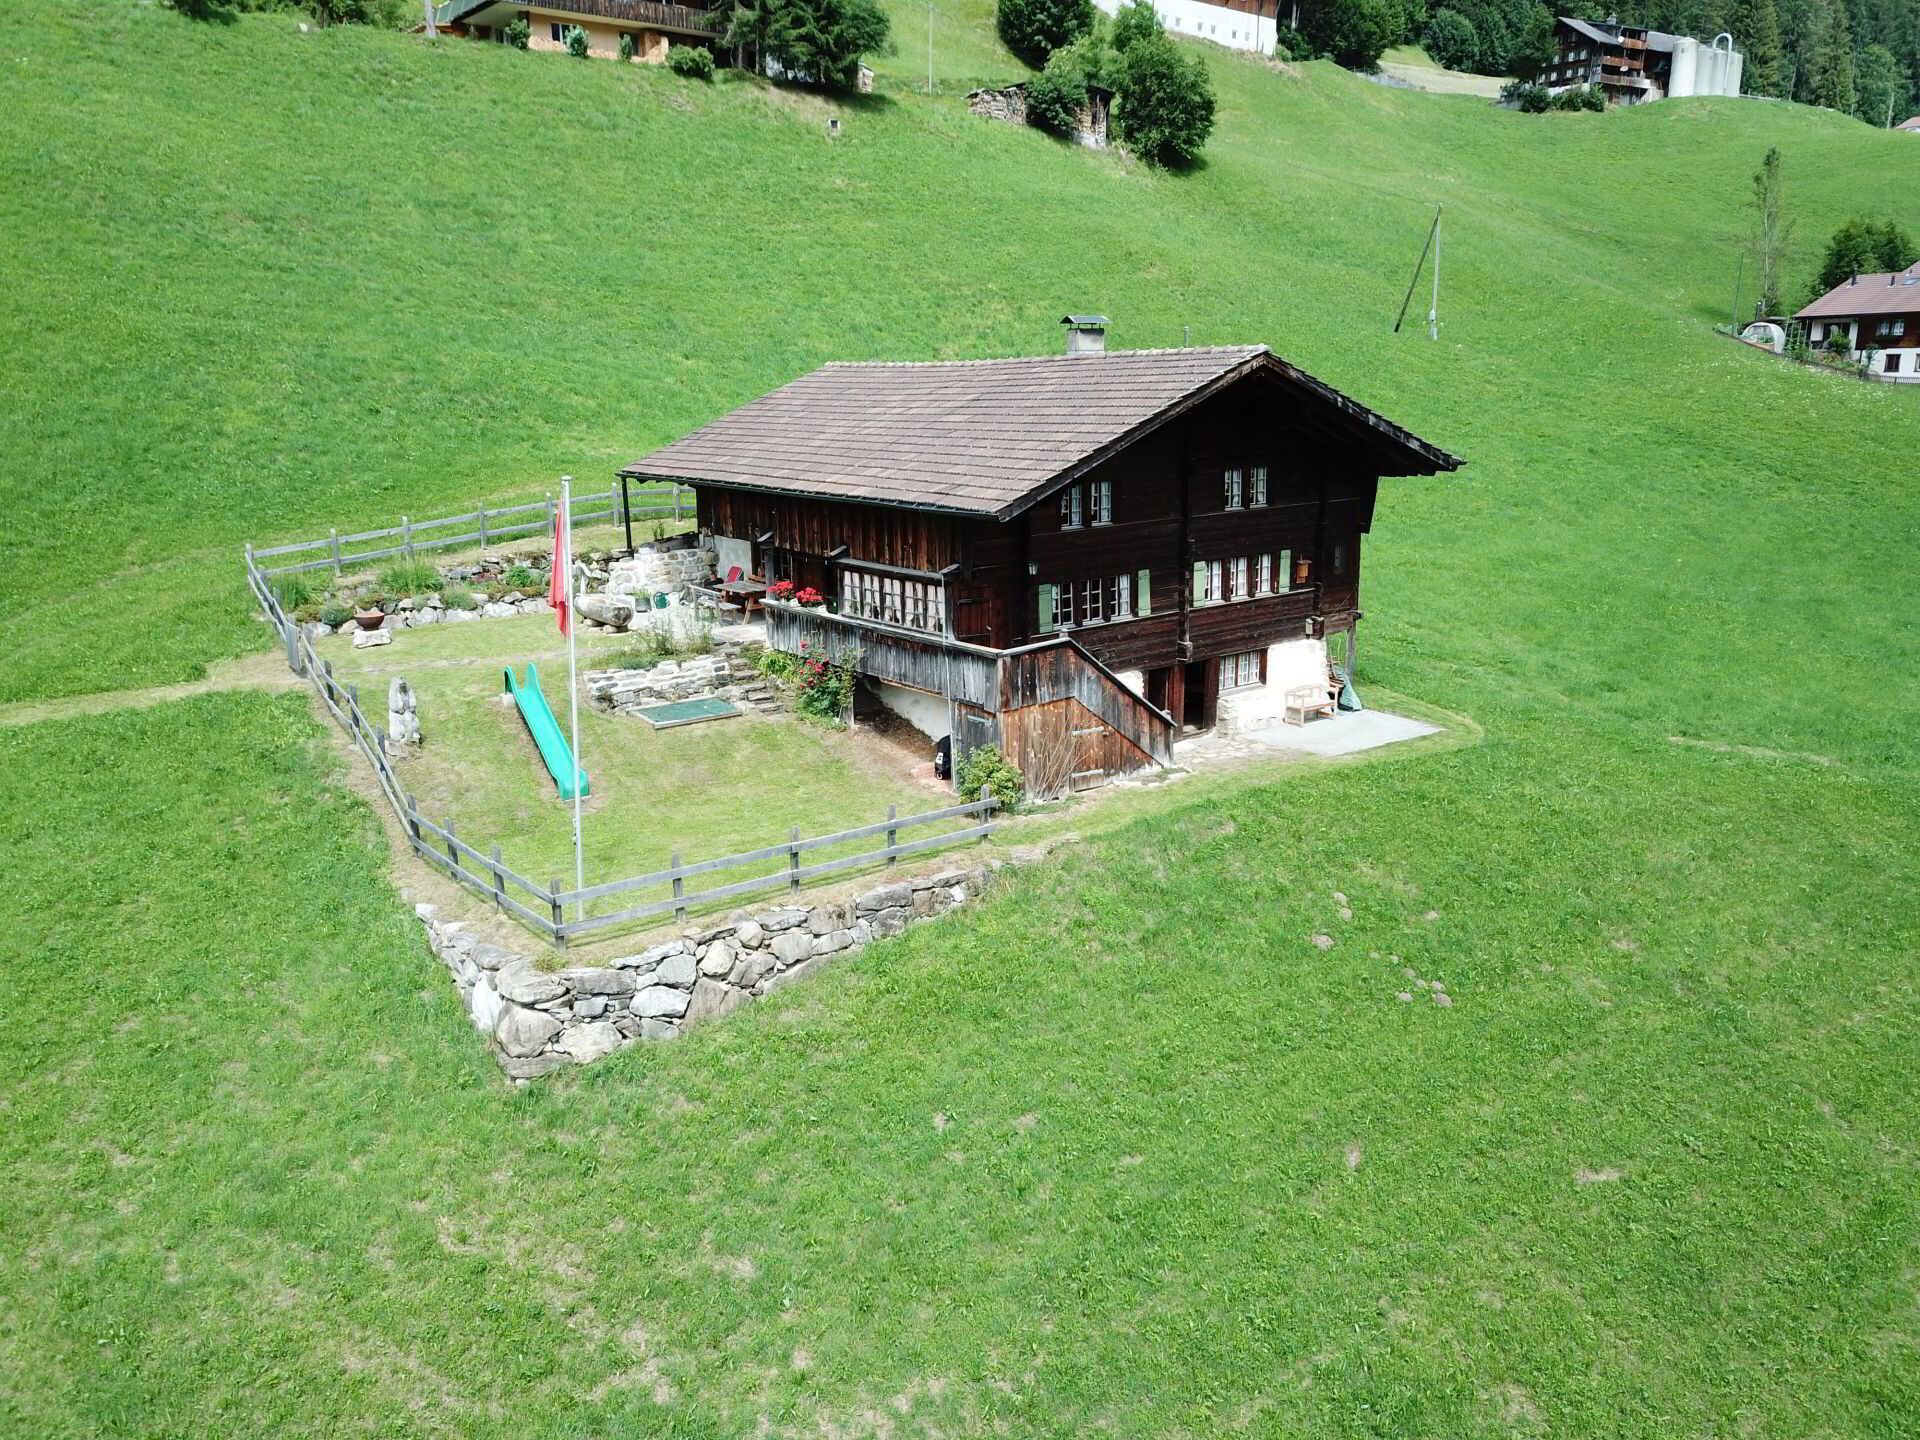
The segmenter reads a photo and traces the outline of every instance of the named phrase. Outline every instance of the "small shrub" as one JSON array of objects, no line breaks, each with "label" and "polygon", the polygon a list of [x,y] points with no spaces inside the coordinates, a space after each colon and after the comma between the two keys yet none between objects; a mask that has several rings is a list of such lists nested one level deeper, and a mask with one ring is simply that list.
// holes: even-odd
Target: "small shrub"
[{"label": "small shrub", "polygon": [[352,612],[349,607],[335,600],[330,600],[320,606],[317,616],[319,622],[338,629],[352,618]]},{"label": "small shrub", "polygon": [[1582,86],[1563,91],[1551,97],[1550,109],[1563,112],[1577,112],[1582,111],[1605,112],[1607,104],[1604,91],[1598,86]]},{"label": "small shrub", "polygon": [[569,54],[575,58],[582,59],[587,58],[589,53],[589,43],[587,34],[581,26],[570,26],[564,33],[564,43]]},{"label": "small shrub", "polygon": [[851,705],[855,680],[855,664],[858,658],[856,653],[839,662],[814,658],[801,660],[797,680],[796,709],[805,718],[828,724],[839,724]]},{"label": "small shrub", "polygon": [[1205,63],[1196,55],[1184,54],[1163,35],[1133,42],[1122,54],[1117,121],[1126,145],[1148,163],[1169,167],[1190,164],[1198,155],[1212,129],[1215,116],[1215,100]]},{"label": "small shrub", "polygon": [[[668,68],[678,75],[688,79],[712,80],[715,70],[715,63],[711,52],[704,46],[674,46],[669,49],[667,59]],[[664,534],[664,525],[655,526]]]},{"label": "small shrub", "polygon": [[1063,62],[1063,52],[1056,52],[1040,75],[1028,82],[1026,93],[1026,116],[1029,124],[1062,137],[1071,136],[1079,113],[1088,103],[1086,80],[1070,60]]},{"label": "small shrub", "polygon": [[1500,100],[1524,113],[1544,113],[1552,107],[1552,97],[1545,86],[1532,81],[1514,80],[1503,86],[1500,92]]},{"label": "small shrub", "polygon": [[1315,52],[1347,68],[1370,72],[1376,70],[1381,53],[1402,34],[1402,20],[1396,9],[1384,0],[1325,0],[1320,4],[1302,9],[1303,28]]},{"label": "small shrub", "polygon": [[1824,341],[1824,347],[1829,354],[1838,357],[1845,357],[1850,349],[1849,335],[1843,330],[1830,330]]},{"label": "small shrub", "polygon": [[451,609],[466,611],[473,611],[480,608],[481,600],[474,592],[464,588],[445,588],[441,593],[444,604]]},{"label": "small shrub", "polygon": [[631,62],[634,57],[635,51],[632,33],[622,32],[619,42],[618,55],[621,62]]},{"label": "small shrub", "polygon": [[504,27],[504,42],[511,47],[524,51],[529,49],[530,37],[530,24],[526,16],[518,16]]},{"label": "small shrub", "polygon": [[292,612],[320,600],[324,594],[323,589],[304,572],[295,572],[272,578],[269,583],[272,591],[283,609]]},{"label": "small shrub", "polygon": [[383,569],[379,575],[379,583],[383,589],[396,594],[407,594],[440,590],[445,581],[437,568],[427,562],[415,560],[399,562]]},{"label": "small shrub", "polygon": [[508,569],[502,577],[502,583],[510,588],[521,589],[541,586],[543,582],[538,574],[526,565],[516,564]]},{"label": "small shrub", "polygon": [[794,680],[798,674],[802,662],[800,657],[788,652],[769,649],[757,655],[753,662],[756,672],[762,677],[784,684]]},{"label": "small shrub", "polygon": [[1153,40],[1164,36],[1164,27],[1150,0],[1131,0],[1117,11],[1110,26],[1112,47],[1118,54],[1123,54],[1140,42]]},{"label": "small shrub", "polygon": [[964,801],[979,800],[983,789],[989,790],[999,807],[1011,809],[1018,805],[1024,793],[1024,778],[1020,770],[1004,757],[995,745],[983,745],[969,753],[959,768],[956,779],[957,790]]}]

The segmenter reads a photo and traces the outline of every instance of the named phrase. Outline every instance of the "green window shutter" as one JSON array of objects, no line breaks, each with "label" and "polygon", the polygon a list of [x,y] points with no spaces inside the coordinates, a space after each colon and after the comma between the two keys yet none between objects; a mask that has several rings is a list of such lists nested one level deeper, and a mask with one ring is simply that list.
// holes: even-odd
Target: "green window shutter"
[{"label": "green window shutter", "polygon": [[1052,633],[1056,628],[1058,587],[1051,584],[1043,584],[1038,587],[1038,612],[1036,633]]},{"label": "green window shutter", "polygon": [[1136,580],[1134,613],[1138,616],[1146,616],[1151,614],[1151,587],[1150,570],[1143,569],[1138,572]]},{"label": "green window shutter", "polygon": [[1275,563],[1278,568],[1274,580],[1275,593],[1284,593],[1293,589],[1292,572],[1292,553],[1290,549],[1283,549],[1275,553]]},{"label": "green window shutter", "polygon": [[1195,604],[1204,603],[1206,597],[1208,569],[1206,562],[1195,562],[1193,566],[1191,601]]}]

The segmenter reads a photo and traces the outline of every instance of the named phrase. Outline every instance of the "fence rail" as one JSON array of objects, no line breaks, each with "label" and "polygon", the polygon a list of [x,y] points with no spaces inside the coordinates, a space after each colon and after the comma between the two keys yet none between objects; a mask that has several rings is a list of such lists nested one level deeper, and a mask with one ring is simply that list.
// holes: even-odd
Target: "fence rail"
[{"label": "fence rail", "polygon": [[[254,562],[323,551],[321,558],[262,568],[264,574],[274,575],[322,569],[341,573],[345,567],[400,556],[411,559],[420,551],[475,544],[484,545],[553,529],[557,502],[551,496],[541,501],[418,521],[403,516],[399,526],[348,533],[331,531],[326,538],[252,549]],[[617,485],[604,493],[574,494],[575,524],[614,523],[660,519],[685,520],[695,514],[693,491],[689,487],[675,486],[668,492],[644,490],[630,497]],[[400,544],[367,550],[353,550],[348,547],[397,538]],[[473,527],[450,535],[435,533],[449,526]],[[664,494],[666,498],[637,503]]]},{"label": "fence rail", "polygon": [[[670,913],[685,921],[691,908],[781,885],[794,894],[809,880],[866,865],[892,865],[903,857],[988,836],[996,829],[994,799],[984,790],[979,800],[911,816],[899,816],[891,806],[885,820],[829,834],[803,837],[796,826],[785,843],[683,865],[676,851],[667,869],[572,890],[542,885],[505,865],[499,844],[484,849],[457,835],[454,821],[435,822],[422,814],[414,797],[400,783],[386,752],[386,732],[367,717],[356,687],[334,675],[332,664],[318,655],[307,628],[291,619],[270,586],[270,572],[255,563],[260,552],[249,549],[246,560],[248,584],[265,615],[281,636],[290,669],[309,680],[327,708],[371,766],[382,793],[419,857],[523,922],[561,950],[571,938]],[[785,858],[785,868],[700,891],[687,891],[687,879],[771,862]],[[595,901],[656,887],[670,887],[672,895],[607,914],[587,915],[586,908]],[[803,865],[804,854],[882,836],[880,846]],[[955,820],[972,820],[972,824],[902,841],[901,832]]]}]

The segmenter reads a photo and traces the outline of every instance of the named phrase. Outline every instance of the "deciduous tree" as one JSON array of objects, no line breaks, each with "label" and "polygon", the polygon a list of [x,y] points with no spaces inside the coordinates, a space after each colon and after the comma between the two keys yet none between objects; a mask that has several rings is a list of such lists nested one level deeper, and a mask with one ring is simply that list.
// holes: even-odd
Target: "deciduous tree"
[{"label": "deciduous tree", "polygon": [[999,0],[995,12],[996,27],[1002,40],[1015,54],[1035,67],[1043,66],[1053,51],[1078,39],[1092,28],[1096,13],[1092,0]]}]

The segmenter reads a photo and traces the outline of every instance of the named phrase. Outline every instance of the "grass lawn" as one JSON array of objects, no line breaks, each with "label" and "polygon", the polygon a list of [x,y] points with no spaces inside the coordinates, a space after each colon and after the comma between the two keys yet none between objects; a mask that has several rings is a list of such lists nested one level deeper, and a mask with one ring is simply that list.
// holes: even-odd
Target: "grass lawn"
[{"label": "grass lawn", "polygon": [[[0,415],[8,563],[0,569],[0,699],[0,842],[0,1005],[13,1043],[0,1054],[0,1431],[9,1435],[1348,1436],[1910,1436],[1920,1429],[1920,906],[1920,639],[1911,604],[1920,395],[1781,364],[1710,334],[1731,308],[1749,175],[1779,144],[1802,228],[1789,288],[1804,287],[1827,229],[1855,212],[1920,228],[1920,146],[1837,117],[1781,105],[1681,100],[1612,114],[1531,116],[1208,51],[1222,110],[1203,168],[1168,177],[965,115],[952,83],[1005,63],[969,0],[932,101],[915,96],[911,11],[876,98],[847,106],[725,82],[249,16],[215,27],[121,0],[18,0],[3,11],[0,342],[16,360]],[[518,1092],[502,1083],[388,877],[385,837],[304,695],[218,692],[62,718],[58,696],[175,683],[261,647],[236,548],[521,495],[614,466],[820,361],[1052,350],[1058,313],[1109,312],[1120,344],[1259,339],[1470,460],[1454,478],[1386,483],[1368,550],[1362,686],[1470,716],[1480,743],[1193,780],[1086,814],[1090,838],[974,905],[702,1031]],[[1436,201],[1448,213],[1442,343],[1386,333]],[[431,742],[440,700],[481,728],[496,632],[534,620],[447,632],[475,664],[419,671]],[[541,785],[530,758],[491,803],[507,816]]]},{"label": "grass lawn", "polygon": [[1508,77],[1491,76],[1448,70],[1440,66],[1418,45],[1402,45],[1389,48],[1381,57],[1380,68],[1385,74],[1412,84],[1425,91],[1446,94],[1465,94],[1495,99]]},{"label": "grass lawn", "polygon": [[[582,700],[582,751],[592,791],[581,809],[589,885],[665,868],[676,850],[689,863],[785,842],[794,826],[810,837],[884,820],[890,803],[908,817],[956,803],[948,791],[911,780],[906,766],[926,756],[894,747],[868,733],[829,730],[794,718],[753,715],[655,731],[642,720],[596,710]],[[390,646],[355,652],[345,636],[324,637],[315,648],[379,711],[391,676],[404,675],[416,691],[424,744],[401,768],[402,780],[431,820],[452,819],[471,844],[501,843],[504,862],[540,884],[556,878],[573,888],[572,806],[560,799],[516,710],[502,702],[502,667],[534,662],[563,730],[568,723],[566,649],[550,615],[399,631]],[[615,663],[634,649],[631,638],[582,635],[581,671]],[[694,890],[785,869],[784,859],[689,883]],[[664,897],[664,889],[610,898],[588,913],[609,913]],[[873,848],[870,840],[808,856],[810,861]],[[909,838],[956,827],[935,825]]]}]

